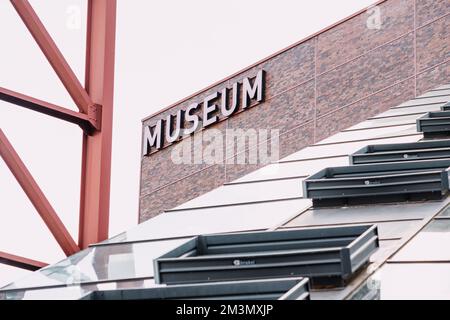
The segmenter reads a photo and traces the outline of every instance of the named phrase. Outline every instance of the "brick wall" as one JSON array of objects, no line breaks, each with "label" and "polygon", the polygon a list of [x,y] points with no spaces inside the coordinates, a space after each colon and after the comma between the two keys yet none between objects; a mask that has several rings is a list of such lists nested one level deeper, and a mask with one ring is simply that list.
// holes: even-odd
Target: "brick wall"
[{"label": "brick wall", "polygon": [[[264,102],[211,126],[205,130],[217,129],[223,132],[227,128],[280,129],[280,157],[286,156],[316,142],[412,98],[438,85],[450,82],[450,0],[388,0],[378,3],[381,14],[381,29],[367,28],[368,11],[361,12],[264,60],[201,92],[182,101],[143,121],[143,125],[151,125],[159,119],[186,107],[189,103],[201,101],[204,97],[247,76],[252,77],[262,67],[266,72],[266,98]],[[142,159],[140,199],[140,223],[168,209],[172,208],[259,168],[264,164],[204,164],[178,165],[169,160],[174,144]],[[246,152],[250,150],[236,150],[236,153]]]}]

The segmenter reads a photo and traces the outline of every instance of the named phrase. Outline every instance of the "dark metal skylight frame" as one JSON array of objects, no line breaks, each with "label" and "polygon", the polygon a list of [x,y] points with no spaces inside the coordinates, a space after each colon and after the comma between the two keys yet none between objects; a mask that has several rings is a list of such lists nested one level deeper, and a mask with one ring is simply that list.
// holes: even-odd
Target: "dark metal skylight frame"
[{"label": "dark metal skylight frame", "polygon": [[257,279],[301,276],[310,278],[311,286],[316,287],[328,286],[341,287],[358,271],[367,263],[372,253],[379,248],[377,225],[358,225],[294,230],[272,231],[198,236],[164,255],[154,260],[155,283],[175,284],[214,281],[225,281],[243,279]]},{"label": "dark metal skylight frame", "polygon": [[441,111],[450,111],[450,102],[448,102],[441,107]]},{"label": "dark metal skylight frame", "polygon": [[397,163],[375,164],[326,168],[311,176],[303,181],[303,193],[305,197],[313,200],[313,206],[319,207],[381,203],[389,203],[401,201],[412,201],[436,199],[440,199],[448,193],[449,185],[448,168],[450,164],[450,160],[422,160]]},{"label": "dark metal skylight frame", "polygon": [[94,291],[84,296],[81,300],[162,300],[173,299],[206,300],[310,300],[309,285],[309,278],[297,277],[293,278],[257,280],[217,282],[163,286],[157,286],[152,288]]},{"label": "dark metal skylight frame", "polygon": [[371,145],[365,146],[349,156],[350,164],[353,165],[369,164],[395,162],[400,162],[424,160],[439,159],[450,159],[450,140],[432,140],[434,141],[429,141],[406,143]]},{"label": "dark metal skylight frame", "polygon": [[450,111],[438,111],[434,112],[429,112],[423,116],[417,119],[417,132],[423,132],[425,138],[442,137],[446,137],[450,136]]}]

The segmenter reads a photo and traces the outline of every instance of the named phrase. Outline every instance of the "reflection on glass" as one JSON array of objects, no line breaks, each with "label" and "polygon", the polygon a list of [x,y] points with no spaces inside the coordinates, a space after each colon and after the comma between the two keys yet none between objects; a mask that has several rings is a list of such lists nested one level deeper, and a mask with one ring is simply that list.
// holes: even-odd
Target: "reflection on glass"
[{"label": "reflection on glass", "polygon": [[149,279],[147,280],[112,282],[102,283],[85,285],[65,286],[50,288],[46,288],[34,290],[21,290],[5,292],[0,292],[0,300],[77,300],[93,291],[124,289],[130,289],[149,288],[155,286],[153,279]]},{"label": "reflection on glass", "polygon": [[106,280],[114,280],[140,278],[153,276],[153,259],[160,256],[183,243],[186,239],[173,240],[128,244],[122,244],[94,247],[82,251],[58,263],[40,270],[23,279],[16,282],[2,289],[39,287],[53,285],[69,285]]},{"label": "reflection on glass", "polygon": [[409,261],[413,262],[415,261],[419,262],[424,261],[450,261],[450,252],[449,248],[450,238],[450,219],[441,219],[433,221],[429,224],[419,233],[398,253],[393,257],[392,261]]},{"label": "reflection on glass", "polygon": [[352,300],[393,300],[397,299],[406,300],[445,300],[450,299],[450,263],[439,264],[427,263],[416,264],[412,263],[404,264],[386,264],[359,287],[351,297]]},{"label": "reflection on glass", "polygon": [[437,216],[442,217],[450,217],[450,206],[446,208]]}]

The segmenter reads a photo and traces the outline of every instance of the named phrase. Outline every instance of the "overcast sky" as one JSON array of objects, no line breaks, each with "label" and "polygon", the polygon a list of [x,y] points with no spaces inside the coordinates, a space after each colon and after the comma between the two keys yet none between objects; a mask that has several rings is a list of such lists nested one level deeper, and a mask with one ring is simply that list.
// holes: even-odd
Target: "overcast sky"
[{"label": "overcast sky", "polygon": [[[375,0],[321,0],[309,1],[287,0],[169,0],[159,1],[137,0],[118,0],[116,75],[116,85],[114,119],[110,236],[115,235],[137,224],[140,151],[141,119],[176,101],[261,59],[371,4]],[[77,240],[81,155],[81,130],[76,126],[8,104],[0,102],[0,127],[7,135],[73,236]],[[77,110],[64,88],[8,1],[0,0],[0,23],[2,42],[0,54],[0,86]],[[51,263],[61,260],[64,255],[5,164],[0,159],[0,250]],[[86,0],[30,0],[32,4],[78,77],[84,80],[85,26]],[[0,286],[24,275],[25,271],[0,265]]]}]

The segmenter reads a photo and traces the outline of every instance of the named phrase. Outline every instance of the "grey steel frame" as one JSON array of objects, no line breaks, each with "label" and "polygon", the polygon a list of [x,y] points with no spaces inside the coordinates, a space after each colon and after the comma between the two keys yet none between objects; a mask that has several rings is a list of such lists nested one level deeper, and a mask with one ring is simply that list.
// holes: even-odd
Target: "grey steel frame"
[{"label": "grey steel frame", "polygon": [[448,168],[450,164],[450,160],[423,160],[394,163],[363,165],[326,168],[312,175],[303,181],[304,197],[313,199],[313,206],[318,207],[365,204],[370,203],[386,203],[411,200],[412,201],[436,199],[440,199],[448,193],[449,185]]},{"label": "grey steel frame", "polygon": [[84,296],[81,300],[155,300],[172,299],[195,300],[310,300],[309,286],[309,282],[308,278],[297,277],[293,278],[260,280],[217,282],[183,285],[157,286],[152,288],[97,291],[92,292]]},{"label": "grey steel frame", "polygon": [[436,112],[430,112],[421,117],[417,119],[416,123],[418,132],[423,132],[425,138],[428,138],[450,136],[450,111],[438,111]]},{"label": "grey steel frame", "polygon": [[368,260],[371,254],[379,248],[377,225],[362,225],[358,226],[346,226],[292,230],[257,232],[199,236],[187,242],[158,258],[154,260],[155,283],[173,284],[244,279],[257,279],[298,276],[309,277],[311,286],[315,287],[328,286],[343,286]]},{"label": "grey steel frame", "polygon": [[450,111],[450,102],[448,102],[441,107],[441,111]]},{"label": "grey steel frame", "polygon": [[429,141],[406,143],[371,145],[365,146],[349,156],[350,165],[372,164],[379,163],[412,161],[436,159],[450,159],[450,140],[435,140]]}]

